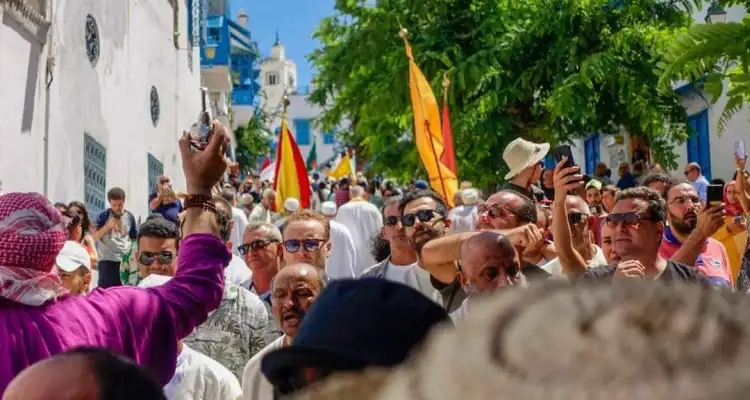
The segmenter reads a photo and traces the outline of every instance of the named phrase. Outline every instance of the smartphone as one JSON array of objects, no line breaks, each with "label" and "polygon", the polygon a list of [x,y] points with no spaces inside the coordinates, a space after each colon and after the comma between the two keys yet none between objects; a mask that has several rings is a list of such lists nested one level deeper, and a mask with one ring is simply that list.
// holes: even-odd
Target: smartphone
[{"label": "smartphone", "polygon": [[119,219],[121,218],[123,214],[122,213],[114,212],[113,211],[112,216],[115,219]]},{"label": "smartphone", "polygon": [[746,158],[746,150],[744,141],[741,140],[736,142],[735,147],[735,153],[738,158],[742,159]]},{"label": "smartphone", "polygon": [[198,151],[204,150],[208,144],[211,134],[211,117],[207,107],[207,99],[208,95],[207,88],[203,87],[201,89],[201,110],[199,114],[197,122],[192,126],[190,132],[192,147]]},{"label": "smartphone", "polygon": [[566,157],[567,159],[564,165],[564,169],[565,168],[573,167],[575,165],[571,149],[569,145],[561,145],[563,146],[558,146],[553,149],[553,153],[555,158],[558,163],[562,160],[563,157]]},{"label": "smartphone", "polygon": [[708,186],[707,193],[707,202],[709,206],[714,206],[719,204],[723,202],[723,196],[724,194],[723,189],[724,191],[723,185],[712,185],[714,184]]}]

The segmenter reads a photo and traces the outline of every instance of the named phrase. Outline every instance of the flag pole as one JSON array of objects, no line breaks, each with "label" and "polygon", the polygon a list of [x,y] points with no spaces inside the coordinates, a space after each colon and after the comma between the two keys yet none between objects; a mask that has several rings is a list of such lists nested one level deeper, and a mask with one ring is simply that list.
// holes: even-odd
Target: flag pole
[{"label": "flag pole", "polygon": [[[442,190],[444,196],[448,195],[447,191],[440,167],[441,163],[438,157],[434,144],[429,121],[426,117],[424,122],[425,128],[429,136],[429,142],[434,158]],[[399,23],[400,30],[399,35],[403,40],[407,49],[407,56],[411,62],[414,62],[408,41],[408,31]],[[418,84],[416,87],[421,103],[422,101],[422,94]],[[450,200],[446,198],[445,201],[449,202]],[[422,108],[424,111],[424,104],[422,104]],[[430,178],[428,172],[428,180]]]}]

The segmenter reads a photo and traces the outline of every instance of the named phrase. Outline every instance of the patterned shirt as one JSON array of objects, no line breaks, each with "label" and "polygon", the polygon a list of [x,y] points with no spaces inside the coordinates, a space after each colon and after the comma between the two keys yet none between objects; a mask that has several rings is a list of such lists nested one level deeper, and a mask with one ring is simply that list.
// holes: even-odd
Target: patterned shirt
[{"label": "patterned shirt", "polygon": [[268,344],[279,337],[278,331],[269,325],[269,317],[265,306],[260,298],[248,290],[232,284],[226,284],[222,301],[218,309],[211,313],[205,323],[197,327],[195,331],[184,339],[184,343],[224,365],[239,378],[247,361]]}]

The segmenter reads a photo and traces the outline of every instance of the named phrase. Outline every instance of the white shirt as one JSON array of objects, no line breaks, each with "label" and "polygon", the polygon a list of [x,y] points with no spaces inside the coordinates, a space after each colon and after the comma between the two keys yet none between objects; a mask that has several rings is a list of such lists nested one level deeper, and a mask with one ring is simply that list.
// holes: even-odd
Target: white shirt
[{"label": "white shirt", "polygon": [[[538,265],[547,272],[556,277],[564,277],[563,270],[559,258],[556,258],[543,265]],[[603,253],[603,251],[599,246],[593,245],[595,248],[595,252],[593,258],[587,261],[587,266],[590,268],[608,264],[608,263]]]},{"label": "white shirt", "polygon": [[271,343],[251,358],[247,363],[244,369],[242,377],[242,396],[243,400],[272,400],[274,396],[273,386],[262,373],[260,369],[262,360],[265,355],[275,350],[282,348],[286,337],[285,334]]},{"label": "white shirt", "polygon": [[468,315],[468,298],[462,302],[460,307],[454,311],[449,314],[449,317],[456,326],[460,324]]},{"label": "white shirt", "polygon": [[250,214],[249,219],[250,222],[262,222],[271,223],[271,211],[266,209],[262,204],[256,204],[253,208]]},{"label": "white shirt", "polygon": [[232,215],[234,223],[232,229],[231,236],[230,236],[232,243],[232,250],[233,254],[239,255],[238,246],[242,244],[242,237],[246,228],[249,225],[248,220],[245,214],[241,209],[232,206]]},{"label": "white shirt", "polygon": [[417,263],[405,265],[398,265],[394,264],[389,260],[386,268],[386,272],[384,278],[390,281],[401,283],[405,285],[410,286],[442,306],[442,298],[440,294],[430,283],[430,277],[429,272],[419,267]]},{"label": "white shirt", "polygon": [[366,269],[377,262],[368,250],[370,247],[370,240],[376,235],[380,234],[383,227],[382,216],[376,205],[360,199],[356,199],[350,201],[339,208],[336,217],[336,221],[344,225],[349,231],[354,241],[354,245],[357,250],[357,260],[354,266],[354,272],[357,277]]},{"label": "white shirt", "polygon": [[461,205],[452,209],[448,214],[448,218],[451,222],[451,234],[467,232],[470,232],[475,230],[476,223],[478,219],[478,214],[476,206],[472,205],[471,206]]},{"label": "white shirt", "polygon": [[232,253],[232,257],[228,265],[225,269],[225,279],[227,284],[233,284],[242,287],[246,289],[250,289],[252,280],[252,273],[243,259]]},{"label": "white shirt", "polygon": [[168,400],[192,400],[196,399],[207,400],[237,400],[242,399],[242,389],[236,377],[226,368],[214,360],[198,352],[183,344],[182,350],[178,356],[175,373],[170,381],[163,389]]},{"label": "white shirt", "polygon": [[351,279],[355,277],[355,267],[357,260],[357,249],[354,241],[348,229],[344,225],[332,220],[330,221],[331,247],[330,255],[326,261],[326,274],[332,279]]}]

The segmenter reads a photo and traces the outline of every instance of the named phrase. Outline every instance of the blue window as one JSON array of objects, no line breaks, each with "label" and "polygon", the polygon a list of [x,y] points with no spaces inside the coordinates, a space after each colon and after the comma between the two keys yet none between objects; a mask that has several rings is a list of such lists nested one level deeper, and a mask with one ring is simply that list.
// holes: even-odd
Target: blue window
[{"label": "blue window", "polygon": [[304,119],[295,119],[294,124],[296,135],[296,140],[298,145],[310,145],[311,143],[310,120]]},{"label": "blue window", "polygon": [[323,144],[330,145],[334,144],[335,140],[335,137],[333,132],[325,132],[323,136]]},{"label": "blue window", "polygon": [[276,127],[275,129],[274,127],[274,136],[279,136],[280,132],[280,127]]},{"label": "blue window", "polygon": [[543,164],[544,162],[544,168],[549,169],[553,169],[555,168],[557,163],[555,158],[553,154],[548,154],[544,159]]},{"label": "blue window", "polygon": [[84,202],[89,215],[96,216],[107,208],[105,201],[106,195],[106,171],[107,155],[106,148],[87,133],[84,133]]},{"label": "blue window", "polygon": [[690,135],[687,141],[687,154],[688,162],[697,162],[701,167],[703,175],[710,181],[712,176],[711,171],[710,142],[710,134],[708,120],[708,110],[706,109],[688,117],[688,126],[690,130]]},{"label": "blue window", "polygon": [[158,177],[164,174],[164,167],[162,162],[150,153],[148,153],[147,156],[148,185],[148,189],[147,193],[151,193],[155,190],[157,182]]},{"label": "blue window", "polygon": [[596,166],[600,161],[600,137],[599,133],[593,133],[589,138],[585,139],[584,143],[585,167],[585,173],[589,175],[593,174],[595,172]]}]

